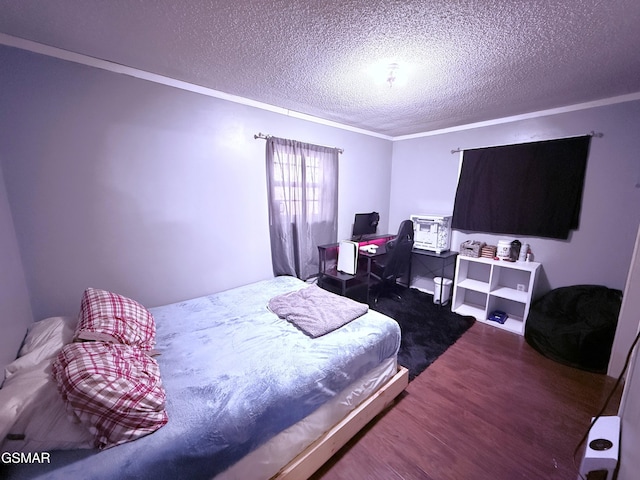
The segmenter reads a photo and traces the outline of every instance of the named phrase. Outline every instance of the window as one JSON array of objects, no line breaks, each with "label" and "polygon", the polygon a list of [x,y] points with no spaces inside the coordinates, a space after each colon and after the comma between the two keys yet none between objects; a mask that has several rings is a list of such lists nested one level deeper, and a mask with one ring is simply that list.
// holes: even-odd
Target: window
[{"label": "window", "polygon": [[287,211],[296,212],[302,212],[304,207],[307,214],[313,217],[320,214],[320,208],[322,180],[320,161],[318,157],[310,157],[305,159],[304,173],[301,160],[292,154],[284,154],[280,162],[274,162],[274,200],[280,204],[280,214],[284,215]]},{"label": "window", "polygon": [[318,245],[336,242],[337,237],[338,163],[338,149],[313,145],[268,136],[266,155],[269,205],[270,235],[274,275],[291,275],[306,279],[318,273]]}]

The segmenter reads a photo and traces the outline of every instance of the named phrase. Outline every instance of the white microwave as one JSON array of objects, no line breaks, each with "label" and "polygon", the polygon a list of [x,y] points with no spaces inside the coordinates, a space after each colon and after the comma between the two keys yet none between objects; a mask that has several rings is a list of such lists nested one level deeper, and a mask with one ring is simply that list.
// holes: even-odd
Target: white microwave
[{"label": "white microwave", "polygon": [[413,222],[414,232],[414,248],[433,251],[438,254],[450,250],[451,232],[451,216],[437,215],[411,215],[409,219]]}]

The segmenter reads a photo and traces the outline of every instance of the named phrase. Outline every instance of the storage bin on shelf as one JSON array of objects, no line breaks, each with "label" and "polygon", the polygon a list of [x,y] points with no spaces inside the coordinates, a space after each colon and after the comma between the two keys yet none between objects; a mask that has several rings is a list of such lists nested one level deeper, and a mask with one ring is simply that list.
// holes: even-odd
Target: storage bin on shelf
[{"label": "storage bin on shelf", "polygon": [[481,249],[485,246],[486,243],[475,240],[468,240],[461,243],[459,255],[477,258],[480,256]]}]

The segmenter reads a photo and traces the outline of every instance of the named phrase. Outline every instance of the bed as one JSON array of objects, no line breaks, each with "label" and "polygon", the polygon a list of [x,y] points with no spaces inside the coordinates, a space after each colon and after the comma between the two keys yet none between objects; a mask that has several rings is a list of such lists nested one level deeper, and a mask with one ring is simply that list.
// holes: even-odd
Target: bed
[{"label": "bed", "polygon": [[[61,350],[104,344],[98,332],[97,338],[83,338],[84,342],[73,342],[78,319],[58,316],[35,324],[28,333],[19,358],[5,370],[11,372],[0,391],[0,425],[18,424],[3,430],[3,478],[83,478],[106,479],[119,478],[190,479],[307,478],[379,412],[386,408],[407,385],[407,371],[395,363],[400,341],[400,328],[395,321],[371,309],[337,329],[313,337],[298,325],[279,317],[268,308],[273,299],[312,291],[309,285],[290,277],[279,277],[211,295],[150,309],[154,324],[155,343],[145,343],[145,329],[139,329],[135,350],[156,361],[143,369],[145,377],[153,378],[155,363],[159,371],[159,381],[149,383],[160,401],[139,408],[153,411],[153,428],[128,441],[98,444],[93,431],[87,434],[87,426],[71,415],[53,378],[59,378]],[[30,457],[16,455],[17,451],[31,452]],[[20,385],[21,377],[28,388],[12,388]]]}]

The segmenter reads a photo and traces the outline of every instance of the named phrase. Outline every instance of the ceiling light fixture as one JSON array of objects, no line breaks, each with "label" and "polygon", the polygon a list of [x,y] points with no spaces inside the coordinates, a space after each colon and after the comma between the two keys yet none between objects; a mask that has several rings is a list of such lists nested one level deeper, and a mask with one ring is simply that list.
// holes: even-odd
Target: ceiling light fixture
[{"label": "ceiling light fixture", "polygon": [[396,63],[390,63],[388,67],[389,72],[386,80],[389,85],[389,88],[391,88],[396,79],[396,72],[399,68],[399,65]]},{"label": "ceiling light fixture", "polygon": [[366,70],[373,84],[380,88],[389,89],[393,87],[392,89],[401,88],[407,85],[409,77],[413,69],[412,65],[394,58],[389,58],[375,62],[369,65]]}]

